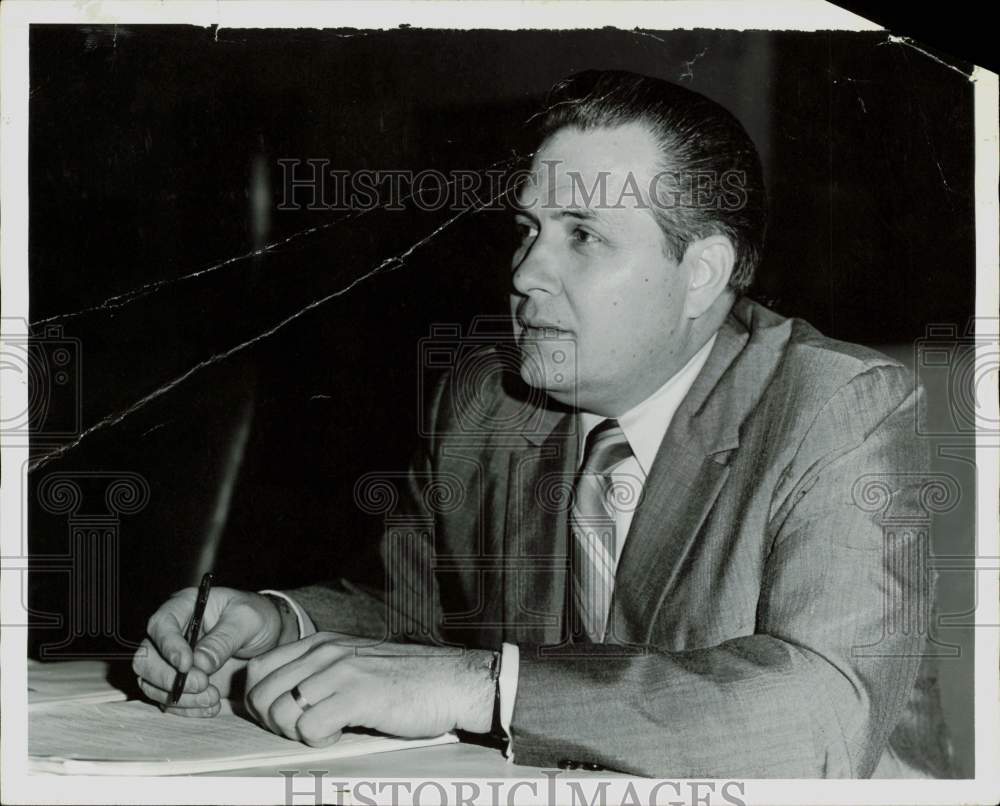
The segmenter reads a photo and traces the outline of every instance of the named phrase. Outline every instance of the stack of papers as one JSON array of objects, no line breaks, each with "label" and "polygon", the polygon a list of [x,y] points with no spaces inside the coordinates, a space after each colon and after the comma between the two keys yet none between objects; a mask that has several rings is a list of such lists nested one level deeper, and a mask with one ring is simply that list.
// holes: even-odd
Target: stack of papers
[{"label": "stack of papers", "polygon": [[235,713],[228,706],[215,718],[189,718],[161,712],[158,707],[143,701],[104,703],[71,702],[29,711],[29,768],[35,772],[90,775],[182,775],[254,767],[277,762],[290,764],[355,756],[455,742],[458,738],[451,734],[425,739],[403,739],[372,734],[344,733],[336,744],[318,749],[276,735]]},{"label": "stack of papers", "polygon": [[126,693],[116,688],[108,681],[109,667],[108,662],[97,660],[85,660],[51,663],[28,660],[28,704],[33,707],[54,703],[73,702],[88,702],[92,703],[122,701],[128,698]]}]

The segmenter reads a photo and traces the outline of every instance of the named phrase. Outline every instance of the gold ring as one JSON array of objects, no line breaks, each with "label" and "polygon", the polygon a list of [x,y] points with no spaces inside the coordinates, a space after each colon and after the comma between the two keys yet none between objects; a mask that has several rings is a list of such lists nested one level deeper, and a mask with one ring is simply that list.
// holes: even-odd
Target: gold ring
[{"label": "gold ring", "polygon": [[304,696],[296,684],[290,691],[291,696],[298,707],[304,712],[310,709],[313,705]]}]

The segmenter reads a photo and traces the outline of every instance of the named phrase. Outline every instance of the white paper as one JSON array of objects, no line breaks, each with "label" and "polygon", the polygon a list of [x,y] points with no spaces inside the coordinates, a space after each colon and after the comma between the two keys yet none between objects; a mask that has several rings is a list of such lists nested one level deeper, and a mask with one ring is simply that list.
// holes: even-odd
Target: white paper
[{"label": "white paper", "polygon": [[49,707],[56,703],[73,702],[86,702],[93,703],[119,701],[127,699],[126,693],[114,687],[108,680],[108,663],[98,660],[81,660],[55,663],[28,662],[28,703],[32,708]]},{"label": "white paper", "polygon": [[334,746],[314,748],[278,736],[227,709],[215,718],[189,718],[161,712],[155,705],[139,701],[101,704],[71,703],[32,712],[29,725],[29,763],[32,771],[94,775],[178,775],[253,767],[279,760],[284,763],[340,758],[458,741],[452,734],[426,739],[403,739],[377,735],[345,733]]}]

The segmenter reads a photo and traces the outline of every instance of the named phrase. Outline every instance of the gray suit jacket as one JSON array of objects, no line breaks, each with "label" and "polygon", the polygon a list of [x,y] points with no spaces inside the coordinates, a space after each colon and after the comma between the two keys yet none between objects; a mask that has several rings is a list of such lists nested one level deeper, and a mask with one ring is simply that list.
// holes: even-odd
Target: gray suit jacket
[{"label": "gray suit jacket", "polygon": [[576,417],[509,379],[502,351],[479,351],[462,360],[438,388],[410,472],[363,478],[356,489],[359,506],[384,514],[385,589],[371,592],[342,581],[292,591],[320,628],[452,647],[520,645],[520,674],[511,729],[516,762],[544,766],[570,759],[637,774],[664,777],[852,777],[950,774],[932,668],[922,661],[933,581],[927,563],[928,539],[921,494],[928,456],[914,433],[918,391],[904,368],[879,353],[825,338],[803,321],[786,319],[745,298],[734,306],[701,373],[674,417],[646,482],[617,570],[607,639],[601,646],[569,640],[567,500],[577,462]]}]

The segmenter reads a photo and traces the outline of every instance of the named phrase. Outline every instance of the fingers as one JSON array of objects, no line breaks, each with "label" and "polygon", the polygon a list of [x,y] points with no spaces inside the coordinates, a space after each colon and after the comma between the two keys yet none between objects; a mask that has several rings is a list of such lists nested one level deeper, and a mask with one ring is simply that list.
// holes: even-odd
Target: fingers
[{"label": "fingers", "polygon": [[208,674],[212,674],[236,653],[246,640],[247,625],[241,622],[238,614],[234,615],[224,610],[218,623],[196,643],[193,664]]},{"label": "fingers", "polygon": [[292,644],[288,644],[250,661],[248,668],[248,686],[246,704],[249,711],[272,731],[293,739],[299,739],[294,726],[302,711],[289,693],[296,684],[308,703],[317,703],[337,691],[344,674],[344,667],[338,663],[346,656],[353,654],[353,648],[327,642],[306,639]]},{"label": "fingers", "polygon": [[338,741],[344,728],[353,723],[353,718],[346,707],[344,698],[334,695],[322,700],[301,714],[294,726],[299,740],[310,746],[317,747],[327,746]]},{"label": "fingers", "polygon": [[147,634],[163,659],[167,660],[172,667],[185,673],[191,666],[193,658],[191,649],[184,637],[185,627],[193,613],[196,591],[193,587],[176,593],[152,615],[147,623]]},{"label": "fingers", "polygon": [[321,692],[329,690],[331,669],[297,684],[300,696],[308,705],[304,710],[290,691],[283,692],[272,704],[268,713],[268,721],[272,731],[293,740],[297,740],[316,747],[329,745],[338,741],[344,728],[351,723],[351,716],[347,710],[347,699],[335,693],[324,697]]},{"label": "fingers", "polygon": [[245,703],[249,712],[260,722],[276,733],[288,735],[269,720],[269,714],[273,703],[283,694],[333,661],[335,657],[323,658],[313,657],[304,663],[302,659],[313,653],[309,638],[279,648],[250,660],[247,669],[247,687]]},{"label": "fingers", "polygon": [[[226,588],[213,588],[207,604],[203,623],[206,631],[193,650],[184,635],[193,613],[197,589],[187,588],[176,593],[156,611],[147,623],[147,635],[133,658],[133,670],[141,679],[140,686],[145,694],[156,702],[166,703],[178,672],[187,674],[182,697],[176,708],[191,710],[190,715],[210,716],[218,712],[219,686],[229,692],[233,668],[232,659],[240,653],[257,652],[269,645],[280,630],[280,614],[265,611],[272,605],[263,597]],[[187,695],[197,695],[209,690],[211,676],[217,677],[209,703],[200,703]],[[234,662],[241,668],[244,660]]]},{"label": "fingers", "polygon": [[[197,693],[184,691],[177,703],[167,706],[164,710],[184,716],[199,717],[214,717],[221,711],[221,697],[219,691],[211,685],[203,691]],[[170,695],[170,691],[157,687],[140,677],[138,681],[140,687],[147,698],[163,706],[167,704]]]},{"label": "fingers", "polygon": [[[172,688],[178,670],[166,661],[148,637],[142,641],[133,658],[132,667],[134,674],[156,687],[168,691]],[[185,684],[184,691],[196,693],[204,690],[208,685],[208,678],[206,674],[196,667],[190,667]]]},{"label": "fingers", "polygon": [[232,591],[222,609],[218,619],[197,643],[194,655],[194,663],[209,675],[221,668],[231,657],[249,657],[265,651],[276,643],[280,632],[280,616],[275,608],[264,596]]},{"label": "fingers", "polygon": [[270,675],[281,668],[303,656],[314,648],[322,640],[323,633],[317,633],[312,636],[277,647],[250,660],[247,667],[247,688],[248,692]]},{"label": "fingers", "polygon": [[[295,700],[290,691],[286,691],[279,696],[271,703],[266,713],[266,725],[273,732],[293,740],[302,741],[296,728],[296,723],[303,713],[303,709]],[[299,686],[301,690],[305,682]]]},{"label": "fingers", "polygon": [[221,710],[221,703],[211,708],[191,708],[185,709],[174,706],[167,706],[163,709],[165,713],[169,713],[184,717],[193,718],[211,718],[217,716]]}]

